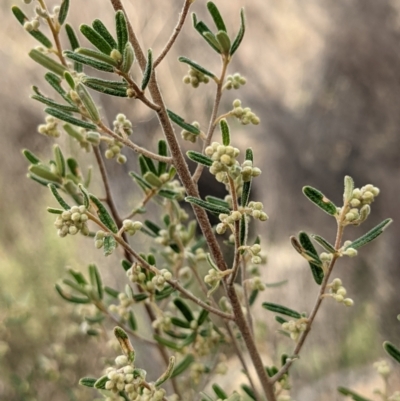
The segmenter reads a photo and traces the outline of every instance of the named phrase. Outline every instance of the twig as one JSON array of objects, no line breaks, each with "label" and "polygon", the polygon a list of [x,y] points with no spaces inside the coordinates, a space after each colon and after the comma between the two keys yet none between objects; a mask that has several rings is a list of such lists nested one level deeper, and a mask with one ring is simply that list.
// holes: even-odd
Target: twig
[{"label": "twig", "polygon": [[249,302],[249,297],[246,279],[247,279],[246,274],[246,260],[247,259],[243,258],[241,260],[242,264],[241,271],[241,281],[243,288],[243,293],[245,301],[245,305],[247,314],[247,319],[252,335],[254,336],[253,320],[252,317],[251,310]]},{"label": "twig", "polygon": [[153,68],[156,68],[164,58],[167,54],[173,45],[179,34],[183,26],[188,13],[190,7],[194,0],[185,0],[182,10],[180,14],[178,22],[174,30],[173,34],[172,34],[164,48],[153,64]]}]

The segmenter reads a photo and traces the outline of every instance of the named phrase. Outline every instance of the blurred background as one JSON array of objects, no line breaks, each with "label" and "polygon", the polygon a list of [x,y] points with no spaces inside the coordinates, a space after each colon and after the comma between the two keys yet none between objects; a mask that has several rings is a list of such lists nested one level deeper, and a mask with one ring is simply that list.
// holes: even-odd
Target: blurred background
[{"label": "blurred background", "polygon": [[[307,265],[289,245],[289,236],[303,230],[334,240],[335,228],[332,219],[310,204],[301,193],[302,185],[317,187],[339,205],[342,198],[344,175],[352,175],[358,188],[371,182],[382,190],[373,206],[370,218],[361,228],[348,228],[345,239],[354,239],[389,216],[395,221],[380,239],[364,248],[355,260],[341,260],[333,277],[341,277],[355,305],[350,309],[329,301],[325,303],[294,372],[294,400],[337,400],[336,385],[350,385],[366,395],[376,383],[370,367],[375,360],[385,356],[381,344],[384,338],[400,345],[400,323],[395,319],[400,310],[399,184],[400,150],[400,0],[356,0],[350,1],[310,0],[306,2],[262,0],[216,0],[232,35],[237,33],[241,5],[246,9],[247,29],[244,41],[231,66],[230,73],[240,72],[249,82],[238,92],[225,92],[220,111],[228,111],[237,96],[261,118],[261,125],[245,127],[232,123],[233,144],[241,148],[251,146],[255,152],[255,162],[263,171],[255,186],[254,199],[262,200],[270,221],[255,229],[261,230],[263,247],[268,255],[268,264],[263,274],[266,283],[289,279],[286,287],[264,291],[259,300],[276,302],[308,311],[317,293]],[[26,55],[37,44],[21,27],[10,12],[11,0],[0,2],[2,46],[0,50],[0,117],[2,133],[0,137],[0,182],[2,189],[0,200],[0,400],[93,400],[90,391],[76,389],[77,380],[84,375],[99,375],[103,358],[113,357],[113,351],[103,351],[102,340],[84,335],[77,313],[58,298],[53,284],[62,277],[67,266],[83,271],[88,263],[96,261],[104,274],[123,289],[124,276],[116,255],[104,260],[90,243],[83,244],[75,238],[59,239],[45,207],[56,205],[47,190],[26,178],[28,164],[20,152],[23,147],[46,159],[51,157],[52,140],[37,133],[37,127],[44,119],[41,105],[29,99],[32,84],[45,88],[42,69]],[[158,75],[167,106],[190,121],[198,120],[205,128],[212,105],[213,86],[209,85],[195,89],[181,83],[187,68],[176,60],[179,55],[187,56],[213,71],[219,71],[219,59],[192,28],[190,18],[172,51],[159,67]],[[159,52],[175,25],[182,2],[148,0],[125,5],[143,47]],[[134,102],[98,97],[105,117],[111,122],[119,111],[124,112],[134,125],[134,141],[153,148],[162,136],[154,114]],[[124,150],[129,159],[127,165],[119,166],[114,161],[106,163],[118,204],[122,210],[129,211],[137,199],[136,189],[123,174],[137,167],[136,156]],[[108,1],[88,0],[82,2],[71,0],[70,24],[74,26],[100,18],[112,29],[113,13]],[[278,327],[266,312],[260,311],[259,338],[263,352],[274,357],[283,351],[290,353],[292,344],[275,333]],[[67,154],[82,159],[82,152],[66,137],[56,140]],[[201,182],[202,193],[223,194],[223,186],[206,178]],[[205,1],[197,0],[192,10],[207,20]],[[33,16],[33,8],[19,2],[28,15]],[[198,145],[184,143],[183,147],[199,150]]]}]

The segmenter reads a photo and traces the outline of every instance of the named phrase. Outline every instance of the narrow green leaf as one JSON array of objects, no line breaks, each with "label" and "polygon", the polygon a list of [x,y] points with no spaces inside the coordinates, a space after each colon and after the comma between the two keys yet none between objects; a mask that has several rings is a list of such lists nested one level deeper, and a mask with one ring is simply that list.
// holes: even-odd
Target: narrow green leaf
[{"label": "narrow green leaf", "polygon": [[189,65],[193,68],[199,71],[205,75],[210,77],[214,79],[216,78],[215,74],[214,74],[198,64],[194,61],[186,57],[182,56],[177,59],[181,62]]},{"label": "narrow green leaf", "polygon": [[228,398],[227,394],[225,392],[218,384],[214,383],[212,386],[212,388],[215,393],[219,399],[224,400]]},{"label": "narrow green leaf", "polygon": [[87,190],[86,189],[82,184],[78,184],[79,189],[81,192],[83,198],[83,202],[84,206],[88,209],[90,206],[90,196]]},{"label": "narrow green leaf", "polygon": [[[85,55],[79,54],[71,51],[65,50],[63,53],[64,55],[74,61],[84,64],[101,71],[108,72],[114,72],[114,69],[113,64],[100,61],[92,57],[88,57]],[[92,54],[96,53],[94,50]],[[101,55],[102,53],[96,52]],[[76,50],[79,50],[83,48],[80,48]]]},{"label": "narrow green leaf", "polygon": [[29,56],[36,62],[45,68],[53,72],[58,75],[63,76],[64,72],[65,70],[66,72],[66,67],[52,59],[43,53],[36,49],[32,49],[29,53]]},{"label": "narrow green leaf", "polygon": [[253,290],[250,295],[249,300],[249,305],[252,306],[256,300],[259,294],[259,291],[257,290]]},{"label": "narrow green leaf", "polygon": [[216,205],[229,209],[229,203],[222,199],[209,195],[205,197],[205,200]]},{"label": "narrow green leaf", "polygon": [[93,122],[98,123],[100,122],[100,115],[96,105],[92,97],[85,87],[82,83],[78,83],[76,86],[76,90],[84,106],[90,117]]},{"label": "narrow green leaf", "polygon": [[244,12],[244,8],[242,8],[240,13],[241,23],[238,33],[232,44],[230,52],[231,57],[235,52],[236,52],[240,45],[243,39],[245,33],[246,25],[245,17]]},{"label": "narrow green leaf", "polygon": [[400,350],[390,342],[389,341],[385,341],[383,344],[383,346],[385,350],[396,362],[400,363]]},{"label": "narrow green leaf", "polygon": [[303,192],[306,197],[324,211],[329,214],[333,216],[337,215],[337,209],[335,205],[318,190],[310,186],[307,186],[303,187]]},{"label": "narrow green leaf", "polygon": [[150,80],[153,68],[153,60],[152,51],[150,48],[148,51],[147,60],[144,72],[142,81],[141,86],[142,91],[144,91],[146,88]]},{"label": "narrow green leaf", "polygon": [[127,42],[123,53],[123,61],[120,68],[121,71],[127,73],[129,72],[133,64],[135,59],[134,50],[130,42]]},{"label": "narrow green leaf", "polygon": [[201,397],[202,395],[201,401],[215,401],[212,398],[205,393],[204,392],[200,392]]},{"label": "narrow green leaf", "polygon": [[184,199],[188,202],[196,205],[210,212],[217,214],[230,214],[230,210],[228,209],[200,199],[193,197],[189,196]]},{"label": "narrow green leaf", "polygon": [[181,328],[188,329],[190,328],[190,323],[187,321],[185,321],[175,317],[171,317],[171,324],[173,324],[173,325]]},{"label": "narrow green leaf", "polygon": [[[176,351],[178,351],[182,348],[174,341],[168,340],[156,334],[153,335],[154,340],[158,342],[160,344]],[[173,375],[172,377],[174,377]]]},{"label": "narrow green leaf", "polygon": [[142,176],[148,172],[149,170],[149,168],[147,164],[145,159],[144,159],[143,155],[140,155],[138,159],[139,163],[140,171]]},{"label": "narrow green leaf", "polygon": [[92,26],[96,32],[100,34],[103,38],[105,40],[106,40],[112,49],[117,49],[117,44],[115,40],[111,34],[101,20],[97,19],[95,19],[92,24]]},{"label": "narrow green leaf", "polygon": [[61,297],[65,300],[72,303],[85,304],[87,304],[91,302],[89,298],[87,297],[80,297],[69,294],[68,294],[62,290],[62,289],[57,283],[55,286],[56,290]]},{"label": "narrow green leaf", "polygon": [[230,54],[231,44],[229,36],[227,35],[225,31],[219,31],[215,36],[219,44],[223,54],[227,56]]},{"label": "narrow green leaf", "polygon": [[84,386],[93,388],[95,383],[97,380],[97,379],[89,377],[84,377],[79,380],[79,384]]},{"label": "narrow green leaf", "polygon": [[333,245],[332,245],[326,240],[322,237],[318,235],[312,234],[311,233],[311,237],[320,245],[327,251],[330,253],[335,253],[336,251]]},{"label": "narrow green leaf", "polygon": [[32,95],[31,98],[40,102],[52,108],[54,108],[68,113],[71,112],[78,112],[79,110],[76,106],[66,105],[61,104],[54,101],[53,100],[43,96],[39,95]]},{"label": "narrow green leaf", "polygon": [[113,58],[97,50],[81,47],[79,47],[79,48],[75,50],[75,54],[77,54],[88,57],[92,59],[94,59],[100,62],[103,62],[110,65],[110,66],[117,67],[119,66],[119,63]]},{"label": "narrow green leaf", "polygon": [[[86,86],[98,92],[113,96],[120,97],[127,97],[127,93],[128,85],[125,83],[112,81],[108,81],[99,79],[91,78],[86,78],[81,82]],[[114,88],[111,83],[115,83]]]},{"label": "narrow green leaf", "polygon": [[277,282],[267,283],[265,283],[266,288],[275,288],[279,287],[288,283],[288,282],[287,278],[286,280],[282,280]]},{"label": "narrow green leaf", "polygon": [[162,291],[158,292],[156,290],[156,295],[155,297],[157,301],[159,301],[168,297],[176,291],[173,287],[167,286]]},{"label": "narrow green leaf", "polygon": [[210,167],[212,166],[213,162],[208,156],[203,155],[203,154],[196,151],[187,151],[187,153],[186,153],[189,159],[199,164],[201,164],[205,166]]},{"label": "narrow green leaf", "polygon": [[136,182],[142,189],[152,189],[152,186],[147,183],[141,176],[136,173],[132,171],[128,173]]},{"label": "narrow green leaf", "polygon": [[105,293],[106,293],[112,297],[114,298],[118,298],[119,293],[120,292],[110,287],[106,286],[104,288]]},{"label": "narrow green leaf", "polygon": [[152,172],[153,174],[157,176],[158,174],[158,170],[156,168],[152,159],[142,155],[143,158],[145,162],[148,167],[148,170]]},{"label": "narrow green leaf", "polygon": [[[48,48],[52,48],[52,42],[41,32],[37,30],[33,30],[28,33],[37,40],[43,45]],[[24,25],[25,22],[30,21],[18,6],[12,6],[12,11],[14,15],[21,25]]]},{"label": "narrow green leaf", "polygon": [[71,173],[74,177],[79,179],[81,176],[79,166],[77,161],[73,158],[68,158],[67,160],[67,164],[69,169]]},{"label": "narrow green leaf", "polygon": [[393,220],[389,218],[383,221],[371,230],[359,238],[357,239],[347,246],[346,245],[345,251],[349,248],[351,248],[358,249],[372,241],[382,234],[385,229],[391,224]]},{"label": "narrow green leaf", "polygon": [[353,400],[356,401],[371,401],[371,400],[361,396],[353,391],[344,387],[338,387],[337,389],[339,393],[343,394],[344,395],[352,397]]},{"label": "narrow green leaf", "polygon": [[246,217],[246,215],[242,215],[240,222],[239,233],[239,238],[240,244],[241,246],[245,246],[247,242],[248,225],[248,221]]},{"label": "narrow green leaf", "polygon": [[249,386],[245,384],[242,384],[241,387],[246,394],[253,400],[256,401],[256,398],[253,389]]},{"label": "narrow green leaf", "polygon": [[103,299],[104,293],[103,284],[100,272],[95,264],[90,264],[88,268],[89,270],[89,275],[91,284],[93,288],[97,291],[98,297],[100,300]]},{"label": "narrow green leaf", "polygon": [[181,348],[185,347],[193,343],[195,340],[197,336],[197,335],[196,331],[194,331],[186,337],[181,343]]},{"label": "narrow green leaf", "polygon": [[128,324],[131,330],[136,331],[137,329],[137,322],[134,314],[132,310],[129,311]]},{"label": "narrow green leaf", "polygon": [[175,306],[177,307],[186,319],[189,323],[190,322],[195,319],[194,318],[192,313],[188,305],[180,298],[176,298],[174,301]]},{"label": "narrow green leaf", "polygon": [[214,36],[214,41],[210,40],[206,35],[207,34],[211,34],[212,37],[213,35],[211,31],[204,22],[201,21],[197,22],[196,14],[194,12],[192,15],[193,19],[194,27],[207,42],[217,53],[221,53],[219,48],[218,45],[215,45],[216,40]]},{"label": "narrow green leaf", "polygon": [[65,211],[64,210],[56,208],[47,207],[47,209],[46,209],[49,213],[54,214],[61,214]]},{"label": "narrow green leaf", "polygon": [[[92,194],[90,194],[90,200],[96,205],[97,209],[97,213],[101,221],[108,229],[114,233],[118,233],[118,228],[116,224],[111,216],[100,200],[95,196]],[[109,237],[112,238],[114,237]]]},{"label": "narrow green leaf", "polygon": [[92,123],[80,120],[66,113],[56,109],[52,108],[47,108],[43,111],[46,113],[66,122],[76,126],[93,130],[96,130],[97,126]]},{"label": "narrow green leaf", "polygon": [[76,105],[68,95],[64,89],[62,88],[61,83],[62,82],[61,78],[57,75],[49,72],[45,74],[45,80],[49,83],[52,88],[56,90],[56,92],[60,94],[63,98],[75,108],[76,108]]},{"label": "narrow green leaf", "polygon": [[301,245],[304,250],[311,254],[314,260],[318,261],[318,263],[309,262],[310,267],[315,281],[320,286],[323,280],[324,274],[322,267],[321,268],[322,263],[317,252],[314,247],[306,232],[299,232],[299,240]]},{"label": "narrow green leaf", "polygon": [[216,48],[220,54],[223,53],[225,53],[221,47],[221,45],[214,34],[211,32],[205,32],[204,31],[203,36],[207,41],[208,43],[213,45],[213,48]]},{"label": "narrow green leaf", "polygon": [[80,29],[81,33],[89,40],[89,42],[93,44],[98,50],[107,55],[110,55],[111,51],[113,50],[109,43],[96,31],[91,27],[85,24],[81,24]]},{"label": "narrow green leaf", "polygon": [[[162,156],[167,156],[168,154],[166,141],[162,139],[158,141],[158,154]],[[165,173],[167,168],[167,164],[163,162],[159,162],[158,165],[158,176],[160,176]]]},{"label": "narrow green leaf", "polygon": [[83,285],[83,286],[88,284],[88,282],[81,272],[78,271],[71,268],[70,269],[69,267],[68,272],[75,280],[79,285]]},{"label": "narrow green leaf", "polygon": [[69,7],[69,0],[62,0],[60,7],[60,10],[58,16],[58,21],[60,25],[63,25],[68,15]]},{"label": "narrow green leaf", "polygon": [[56,166],[58,174],[62,177],[65,177],[66,171],[66,164],[65,159],[61,150],[59,146],[58,145],[54,145],[53,150]]},{"label": "narrow green leaf", "polygon": [[344,202],[349,202],[352,198],[354,187],[354,180],[349,176],[345,176],[344,181],[344,192],[343,199],[344,197]]},{"label": "narrow green leaf", "polygon": [[167,111],[169,118],[179,126],[185,130],[195,135],[199,135],[200,134],[200,130],[196,127],[188,123],[186,123],[184,119],[170,110],[167,110]]},{"label": "narrow green leaf", "polygon": [[160,386],[170,378],[173,372],[175,363],[175,357],[173,356],[172,355],[169,359],[169,363],[167,368],[165,372],[155,381],[154,385],[155,387],[159,387]]},{"label": "narrow green leaf", "polygon": [[121,54],[123,54],[124,49],[129,37],[126,18],[125,19],[125,14],[121,11],[117,11],[115,15],[116,31],[117,35],[117,39],[118,49]]},{"label": "narrow green leaf", "polygon": [[227,31],[226,28],[225,24],[221,15],[217,7],[213,2],[209,1],[207,4],[208,11],[210,12],[211,16],[213,19],[218,31]]},{"label": "narrow green leaf", "polygon": [[171,378],[173,378],[179,375],[189,368],[189,367],[195,360],[194,356],[192,354],[188,354],[176,365],[175,365],[174,369],[171,375]]},{"label": "narrow green leaf", "polygon": [[300,313],[281,305],[273,303],[272,303],[265,302],[261,305],[266,309],[273,312],[282,314],[288,316],[298,319],[302,317]]},{"label": "narrow green leaf", "polygon": [[28,149],[24,149],[22,152],[26,159],[31,163],[36,165],[41,163],[40,159],[30,151]]},{"label": "narrow green leaf", "polygon": [[135,294],[132,296],[136,303],[142,302],[142,301],[146,300],[149,296],[145,293],[137,293],[139,294]]},{"label": "narrow green leaf", "polygon": [[106,375],[104,375],[97,380],[94,385],[94,388],[101,390],[105,390],[105,385],[108,380],[109,382],[108,376]]},{"label": "narrow green leaf", "polygon": [[226,146],[230,145],[230,133],[229,126],[225,118],[220,120],[220,127],[222,138],[223,145]]},{"label": "narrow green leaf", "polygon": [[104,243],[103,250],[104,255],[107,256],[111,255],[115,249],[117,245],[116,240],[111,235],[104,237]]},{"label": "narrow green leaf", "polygon": [[181,194],[175,191],[167,189],[162,189],[158,191],[157,194],[158,195],[165,198],[170,199],[176,199],[181,196]]},{"label": "narrow green leaf", "polygon": [[60,186],[52,181],[47,180],[40,177],[34,174],[28,174],[27,177],[40,184],[47,187],[50,184],[55,183],[53,184]]},{"label": "narrow green leaf", "polygon": [[205,322],[209,315],[209,312],[207,310],[203,309],[202,309],[197,320],[198,326],[200,326]]},{"label": "narrow green leaf", "polygon": [[146,172],[143,177],[152,187],[160,188],[163,184],[163,183],[155,174],[150,171]]},{"label": "narrow green leaf", "polygon": [[275,316],[275,320],[280,324],[282,325],[282,324],[287,322],[287,320],[279,316]]},{"label": "narrow green leaf", "polygon": [[75,81],[70,72],[69,71],[65,71],[64,73],[64,77],[66,81],[70,87],[70,88],[74,90],[75,88]]},{"label": "narrow green leaf", "polygon": [[52,184],[48,184],[50,185],[48,186],[53,195],[56,199],[60,205],[62,207],[66,210],[68,210],[71,208],[64,200],[60,195],[57,190],[56,186]]},{"label": "narrow green leaf", "polygon": [[[74,30],[69,24],[65,24],[65,28],[72,50],[74,50],[80,47],[80,45]],[[83,71],[83,67],[81,63],[77,62],[74,62],[74,70],[79,73]]]}]

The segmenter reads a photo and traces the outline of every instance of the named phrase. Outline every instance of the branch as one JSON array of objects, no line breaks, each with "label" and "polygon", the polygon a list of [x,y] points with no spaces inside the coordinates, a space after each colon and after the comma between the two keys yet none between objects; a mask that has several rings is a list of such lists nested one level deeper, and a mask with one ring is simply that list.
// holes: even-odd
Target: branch
[{"label": "branch", "polygon": [[173,33],[162,51],[155,61],[154,60],[153,66],[154,70],[157,67],[167,54],[173,45],[179,34],[183,26],[188,13],[190,7],[194,0],[185,0],[185,2],[181,12],[179,18],[178,22],[175,28]]}]

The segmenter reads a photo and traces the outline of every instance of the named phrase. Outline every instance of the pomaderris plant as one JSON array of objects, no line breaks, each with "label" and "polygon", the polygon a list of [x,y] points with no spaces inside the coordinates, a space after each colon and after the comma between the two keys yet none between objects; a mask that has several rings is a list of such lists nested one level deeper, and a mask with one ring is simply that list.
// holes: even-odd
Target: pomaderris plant
[{"label": "pomaderris plant", "polygon": [[[338,231],[332,243],[318,235],[302,232],[291,238],[292,245],[311,267],[311,278],[315,281],[316,301],[306,312],[299,312],[288,307],[269,302],[260,273],[265,258],[259,236],[249,236],[249,226],[255,221],[268,222],[267,209],[260,200],[252,199],[251,185],[261,174],[253,149],[238,149],[228,121],[238,120],[243,126],[261,123],[259,117],[238,99],[234,100],[230,110],[220,110],[220,102],[225,90],[240,90],[247,80],[240,74],[229,72],[230,63],[241,45],[245,32],[245,11],[240,9],[240,23],[234,36],[213,1],[207,3],[212,29],[192,13],[192,25],[221,61],[221,71],[214,73],[184,55],[176,60],[189,66],[183,82],[197,89],[202,84],[215,85],[215,96],[208,125],[191,122],[166,108],[157,76],[157,68],[167,55],[180,33],[194,0],[185,0],[176,26],[159,55],[142,46],[120,0],[109,0],[115,12],[115,26],[108,27],[99,19],[80,25],[80,34],[67,22],[69,6],[77,5],[67,0],[50,10],[44,0],[24,0],[25,9],[15,6],[11,9],[22,26],[41,45],[29,51],[30,58],[44,68],[47,87],[40,89],[34,85],[32,98],[45,105],[45,121],[37,130],[51,141],[60,136],[71,136],[84,152],[93,153],[97,164],[96,174],[103,180],[104,192],[91,189],[91,172],[55,144],[53,161],[48,162],[24,149],[24,154],[30,163],[29,177],[50,189],[59,206],[46,209],[55,217],[55,229],[59,237],[80,235],[93,238],[82,243],[81,247],[94,246],[106,255],[118,254],[126,274],[125,292],[105,284],[96,265],[90,263],[87,275],[69,268],[70,277],[56,285],[56,290],[66,301],[86,306],[87,334],[98,335],[108,326],[99,324],[108,319],[118,325],[113,329],[121,351],[114,364],[94,378],[84,377],[79,383],[99,390],[106,400],[145,401],[223,400],[236,401],[247,399],[275,401],[291,400],[288,372],[299,356],[322,304],[334,301],[350,308],[354,302],[341,279],[334,276],[334,268],[339,259],[356,256],[360,249],[381,234],[392,221],[388,218],[355,241],[346,241],[345,228],[362,224],[370,216],[371,206],[380,190],[369,184],[357,189],[349,176],[345,177],[343,205],[337,206],[318,190],[308,186],[303,188],[304,196],[331,216]],[[92,96],[95,91],[111,96],[125,98],[127,102],[141,102],[151,110],[158,119],[162,132],[156,150],[138,146],[133,135],[134,117],[118,113],[111,125],[107,124],[104,113]],[[262,307],[276,315],[279,332],[291,338],[294,348],[273,365],[265,366],[254,336],[252,306],[262,298]],[[129,173],[142,198],[136,208],[124,218],[117,209],[106,169],[107,163],[125,163],[129,157],[138,160],[138,169]],[[240,360],[247,383],[238,389],[232,380],[228,388],[216,383],[220,374],[231,374],[223,351],[232,349]],[[159,352],[164,362],[163,373],[160,377],[137,366],[135,360],[144,343]],[[199,195],[198,182],[205,167],[226,189],[225,199]],[[130,241],[130,236],[147,236],[148,247],[137,249]],[[152,327],[140,327],[134,313],[147,314]],[[159,209],[159,216],[146,215],[146,208],[152,200]],[[180,145],[182,140],[190,141],[192,148],[185,156]],[[93,45],[89,48],[82,47],[78,39],[81,34]],[[187,157],[198,165],[193,174],[188,170]],[[212,227],[208,214],[218,215],[219,223]],[[69,47],[62,48],[60,36],[68,37]],[[253,367],[248,366],[244,353],[248,353]],[[390,350],[399,357],[400,353],[392,344]],[[316,250],[314,243],[322,248],[322,254]]]}]

